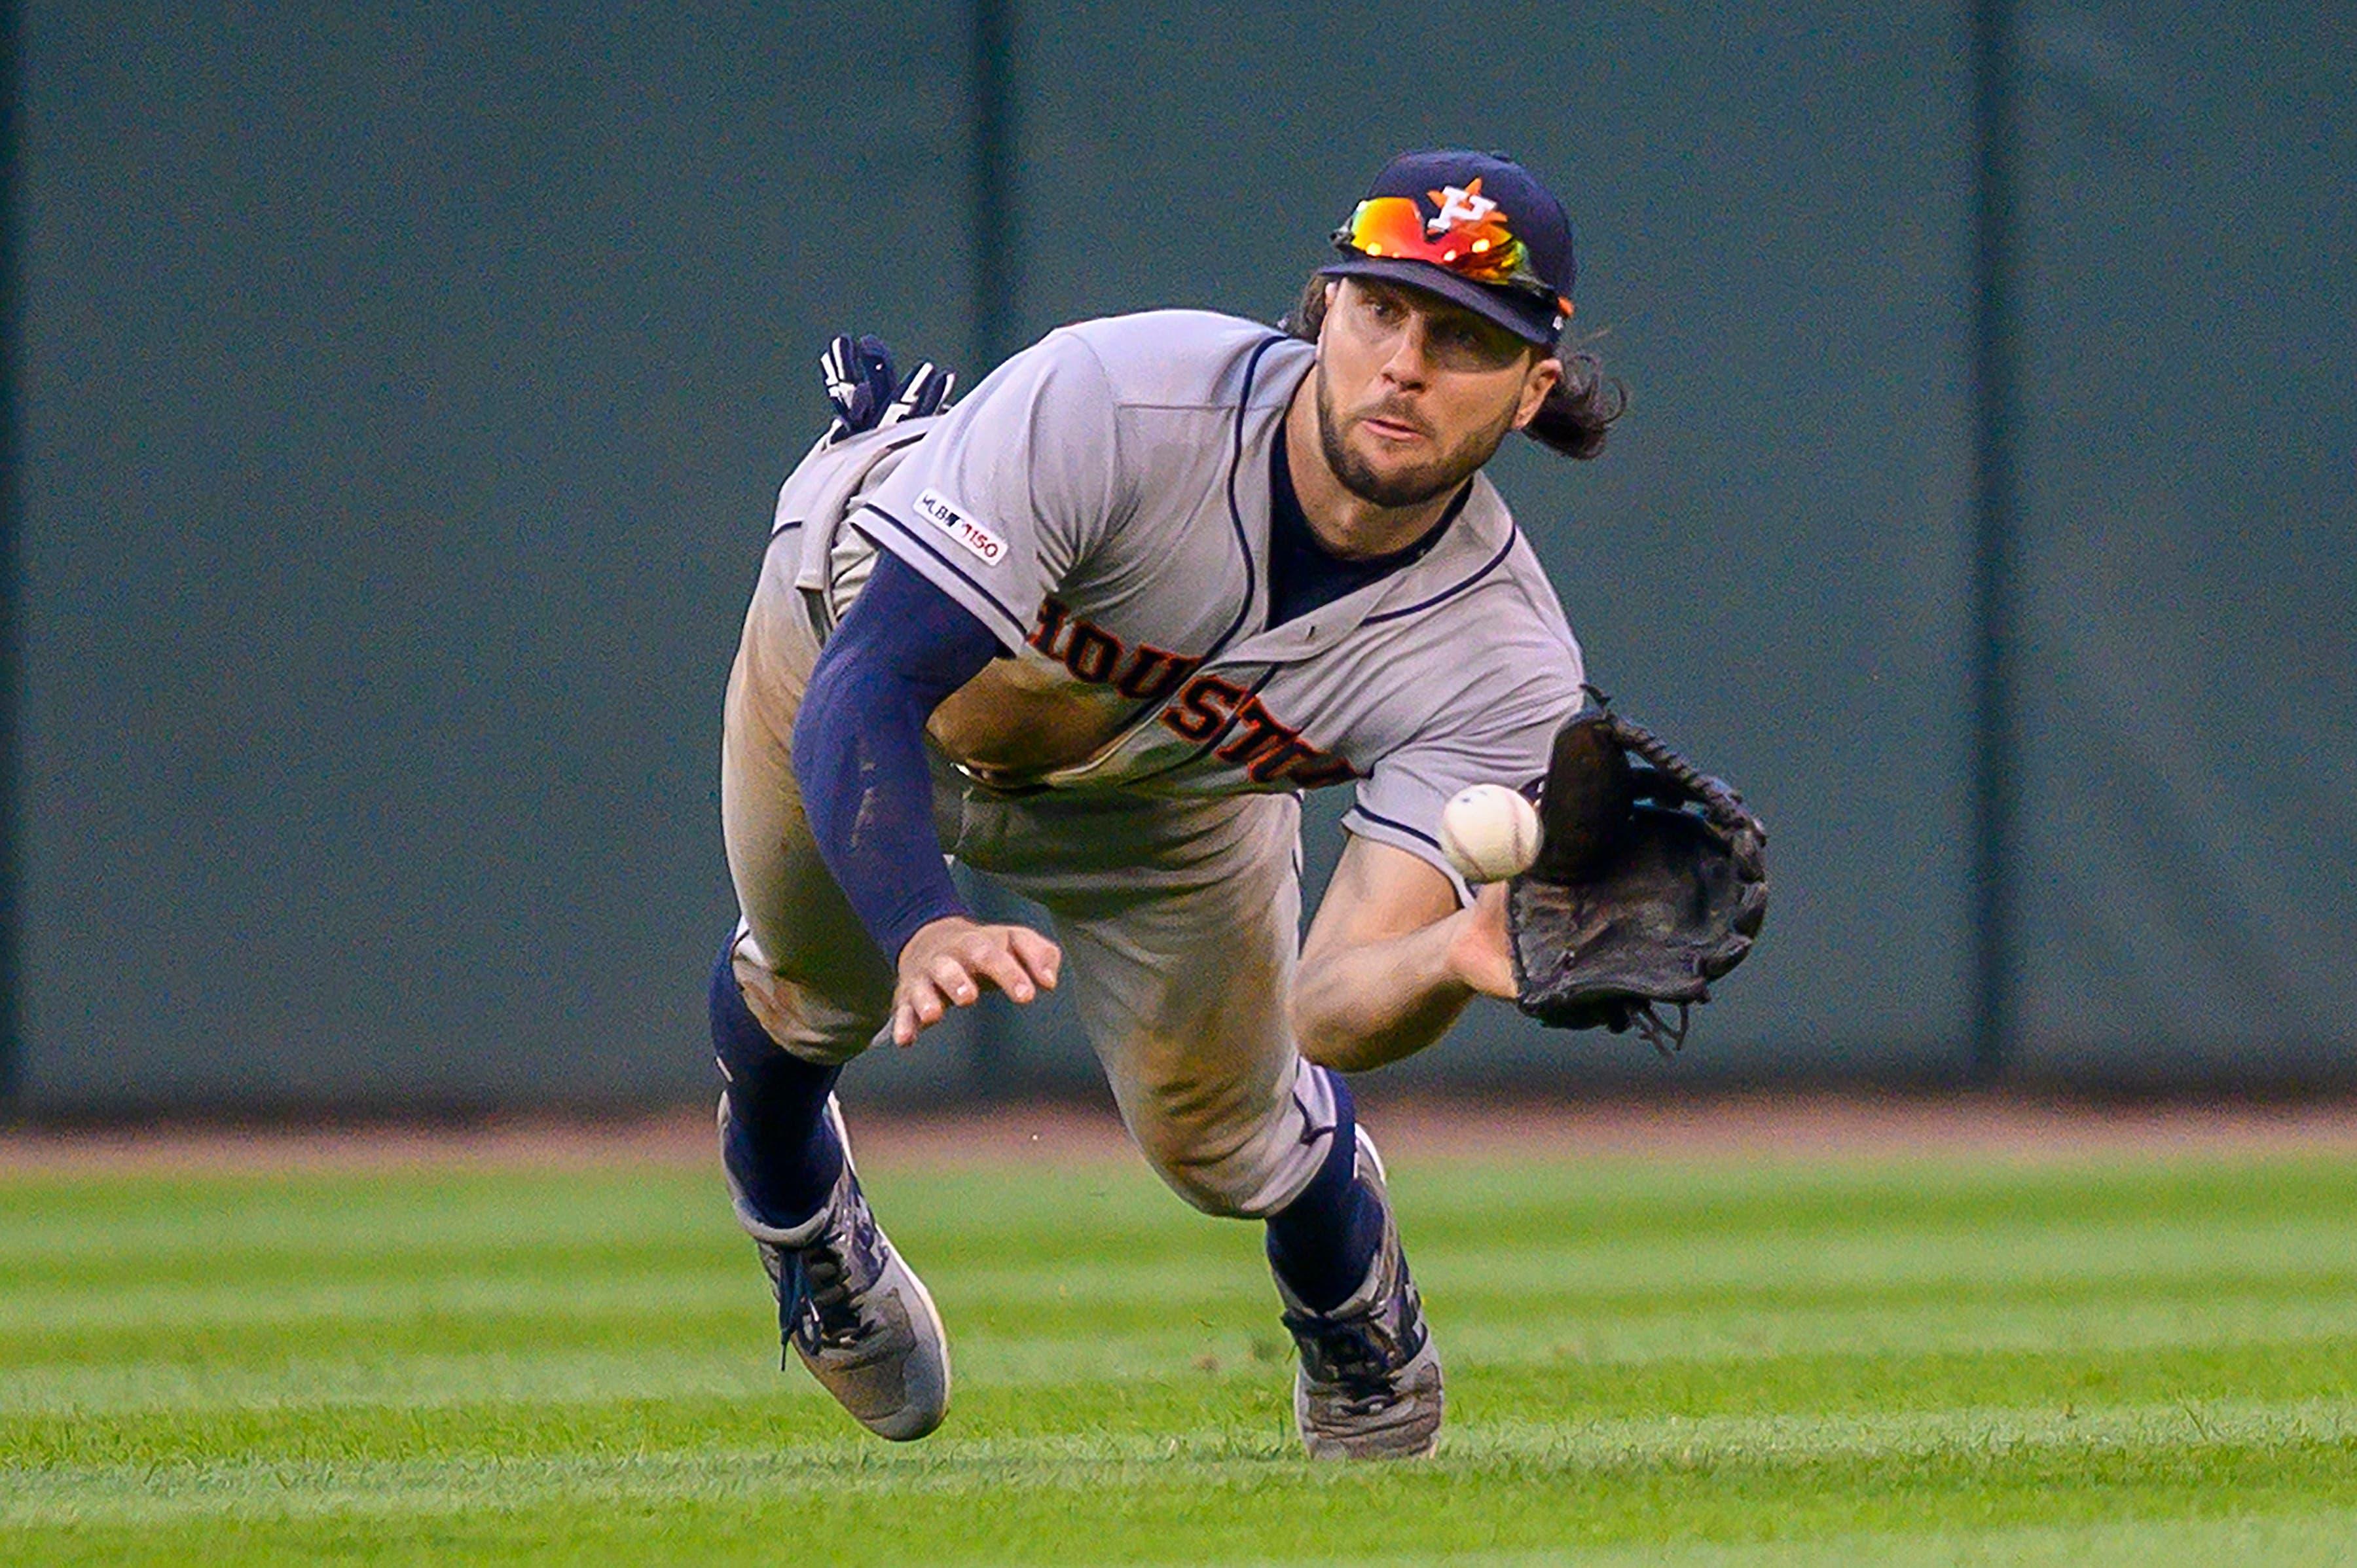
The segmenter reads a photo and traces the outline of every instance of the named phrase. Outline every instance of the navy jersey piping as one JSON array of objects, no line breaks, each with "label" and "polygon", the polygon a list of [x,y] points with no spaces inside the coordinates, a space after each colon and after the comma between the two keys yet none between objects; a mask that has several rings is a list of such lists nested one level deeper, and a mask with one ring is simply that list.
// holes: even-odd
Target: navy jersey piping
[{"label": "navy jersey piping", "polygon": [[1397,822],[1369,810],[1362,805],[1354,803],[1346,815],[1358,815],[1368,821],[1399,832],[1431,846],[1437,852],[1442,847],[1434,837],[1405,823]]},{"label": "navy jersey piping", "polygon": [[[1256,346],[1246,364],[1232,431],[1231,461],[1226,488],[1231,521],[1245,569],[1244,595],[1236,618],[1204,656],[1206,665],[1231,643],[1249,618],[1258,583],[1257,564],[1253,555],[1237,497],[1238,476],[1242,467],[1245,425],[1260,361],[1271,348],[1294,339],[1272,335]],[[1281,428],[1276,438],[1283,439]]]},{"label": "navy jersey piping", "polygon": [[1510,524],[1506,542],[1487,563],[1460,581],[1415,604],[1366,617],[1361,625],[1375,625],[1426,610],[1470,588],[1504,563],[1518,539],[1518,531]]},{"label": "navy jersey piping", "polygon": [[971,586],[1016,629],[1016,645],[1020,646],[1028,637],[1029,628],[1018,616],[959,564],[946,555],[920,534],[899,519],[871,501],[863,503],[859,510],[872,512],[894,527],[900,534]]}]

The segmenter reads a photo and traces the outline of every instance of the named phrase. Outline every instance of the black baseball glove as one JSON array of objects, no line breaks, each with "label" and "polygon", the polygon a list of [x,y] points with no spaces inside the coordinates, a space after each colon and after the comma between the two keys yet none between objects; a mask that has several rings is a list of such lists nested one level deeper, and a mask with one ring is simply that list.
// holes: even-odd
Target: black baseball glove
[{"label": "black baseball glove", "polygon": [[[1552,1027],[1635,1030],[1666,1056],[1684,1041],[1690,1005],[1708,1000],[1708,984],[1743,961],[1760,929],[1766,908],[1765,828],[1727,784],[1705,775],[1649,732],[1598,703],[1577,711],[1557,732],[1540,796],[1542,850],[1531,869],[1510,882],[1506,917],[1520,1008]],[[1677,1006],[1674,1026],[1660,1010],[1663,1004]]]}]

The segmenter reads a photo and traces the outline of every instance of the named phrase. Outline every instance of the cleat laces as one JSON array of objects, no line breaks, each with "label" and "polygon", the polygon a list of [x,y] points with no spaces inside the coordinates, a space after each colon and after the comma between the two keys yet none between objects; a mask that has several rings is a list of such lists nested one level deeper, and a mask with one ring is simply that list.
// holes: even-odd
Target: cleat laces
[{"label": "cleat laces", "polygon": [[1405,1345],[1372,1315],[1344,1319],[1288,1310],[1281,1319],[1298,1343],[1314,1381],[1344,1391],[1343,1407],[1351,1413],[1363,1415],[1381,1411],[1398,1400],[1404,1391],[1394,1381],[1397,1373],[1422,1348],[1420,1333],[1415,1344]]},{"label": "cleat laces", "polygon": [[855,1279],[872,1282],[883,1268],[872,1225],[862,1224],[864,1214],[854,1213],[841,1226],[829,1225],[813,1243],[799,1249],[780,1248],[779,1290],[781,1319],[793,1339],[813,1355],[823,1349],[844,1350],[854,1348],[869,1327],[855,1297]]}]

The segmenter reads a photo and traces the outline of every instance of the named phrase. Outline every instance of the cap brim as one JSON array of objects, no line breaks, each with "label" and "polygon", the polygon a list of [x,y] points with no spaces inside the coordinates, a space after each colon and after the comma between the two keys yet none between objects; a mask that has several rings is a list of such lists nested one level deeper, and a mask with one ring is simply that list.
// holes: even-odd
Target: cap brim
[{"label": "cap brim", "polygon": [[1376,278],[1420,289],[1458,305],[1510,330],[1534,346],[1552,350],[1559,343],[1561,316],[1552,306],[1516,291],[1482,285],[1426,262],[1405,258],[1352,255],[1318,270],[1320,276]]}]

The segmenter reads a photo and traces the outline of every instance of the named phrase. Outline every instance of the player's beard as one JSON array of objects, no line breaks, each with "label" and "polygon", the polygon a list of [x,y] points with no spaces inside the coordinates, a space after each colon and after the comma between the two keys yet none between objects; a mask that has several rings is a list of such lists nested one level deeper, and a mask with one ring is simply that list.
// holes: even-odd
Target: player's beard
[{"label": "player's beard", "polygon": [[[1374,505],[1395,510],[1418,505],[1455,490],[1493,456],[1513,426],[1514,407],[1510,405],[1493,426],[1477,430],[1430,460],[1387,475],[1381,473],[1348,446],[1322,362],[1316,377],[1316,404],[1323,456],[1338,481],[1351,494]],[[1384,402],[1359,416],[1394,419],[1429,434],[1429,424],[1414,412]]]}]

